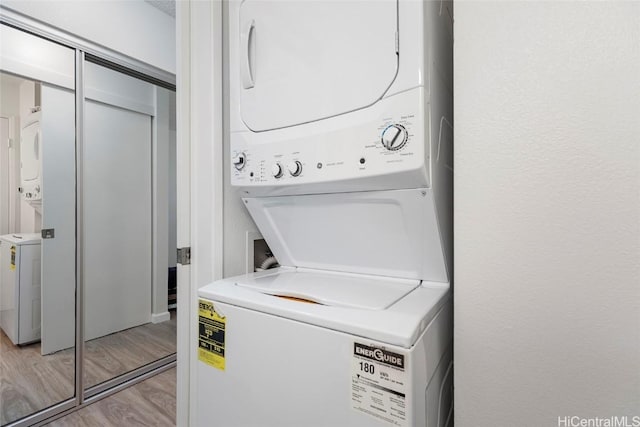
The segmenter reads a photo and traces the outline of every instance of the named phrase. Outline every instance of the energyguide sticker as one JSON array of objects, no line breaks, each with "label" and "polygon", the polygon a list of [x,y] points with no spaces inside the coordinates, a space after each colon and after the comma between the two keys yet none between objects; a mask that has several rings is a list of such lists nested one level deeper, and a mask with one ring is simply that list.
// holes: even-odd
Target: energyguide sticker
[{"label": "energyguide sticker", "polygon": [[199,339],[198,356],[199,360],[213,367],[225,371],[225,346],[226,318],[222,316],[216,311],[212,302],[204,299],[199,299]]},{"label": "energyguide sticker", "polygon": [[408,384],[405,363],[406,359],[405,355],[378,346],[354,342],[352,361],[351,403],[352,408],[395,426],[408,426],[407,416],[408,408],[407,390]]},{"label": "energyguide sticker", "polygon": [[16,246],[11,246],[10,249],[10,270],[16,270]]}]

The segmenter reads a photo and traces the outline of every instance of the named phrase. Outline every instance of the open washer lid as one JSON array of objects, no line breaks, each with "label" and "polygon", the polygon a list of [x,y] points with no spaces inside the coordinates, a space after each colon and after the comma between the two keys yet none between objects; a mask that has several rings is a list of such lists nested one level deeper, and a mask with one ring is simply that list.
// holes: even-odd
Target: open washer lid
[{"label": "open washer lid", "polygon": [[279,263],[284,266],[397,278],[448,283],[447,265],[440,234],[432,189],[418,189],[273,197],[244,198],[245,205]]},{"label": "open washer lid", "polygon": [[343,273],[337,273],[304,269],[282,269],[271,274],[260,276],[243,276],[236,282],[238,286],[248,288],[269,295],[295,299],[323,305],[373,310],[383,310],[389,307],[420,285],[420,280],[397,279],[385,277]]}]

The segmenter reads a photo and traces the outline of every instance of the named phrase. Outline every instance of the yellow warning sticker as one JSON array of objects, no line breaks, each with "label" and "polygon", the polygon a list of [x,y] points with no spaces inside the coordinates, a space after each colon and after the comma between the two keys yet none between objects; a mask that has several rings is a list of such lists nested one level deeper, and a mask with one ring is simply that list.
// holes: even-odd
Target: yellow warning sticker
[{"label": "yellow warning sticker", "polygon": [[225,371],[225,344],[226,318],[222,316],[215,310],[212,302],[204,299],[199,299],[199,339],[198,358],[203,362],[213,367]]},{"label": "yellow warning sticker", "polygon": [[10,249],[10,270],[15,270],[16,268],[16,246],[11,246]]}]

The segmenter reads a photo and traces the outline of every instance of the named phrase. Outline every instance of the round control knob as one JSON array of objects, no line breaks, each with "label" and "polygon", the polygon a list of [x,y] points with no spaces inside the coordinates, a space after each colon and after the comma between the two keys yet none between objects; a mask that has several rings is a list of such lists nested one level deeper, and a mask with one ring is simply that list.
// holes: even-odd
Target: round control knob
[{"label": "round control knob", "polygon": [[289,172],[292,176],[298,176],[301,174],[302,170],[302,166],[301,162],[298,161],[294,161],[289,163],[287,167]]},{"label": "round control knob", "polygon": [[278,163],[274,163],[271,168],[271,172],[273,177],[278,178],[282,177],[283,173],[282,166]]},{"label": "round control knob", "polygon": [[397,124],[393,124],[385,128],[383,132],[382,131],[381,141],[384,147],[391,151],[395,151],[400,149],[406,145],[408,138],[408,133],[404,126]]},{"label": "round control knob", "polygon": [[241,170],[245,167],[246,163],[246,157],[245,153],[240,153],[238,154],[237,154],[233,157],[232,162],[236,170],[240,171]]}]

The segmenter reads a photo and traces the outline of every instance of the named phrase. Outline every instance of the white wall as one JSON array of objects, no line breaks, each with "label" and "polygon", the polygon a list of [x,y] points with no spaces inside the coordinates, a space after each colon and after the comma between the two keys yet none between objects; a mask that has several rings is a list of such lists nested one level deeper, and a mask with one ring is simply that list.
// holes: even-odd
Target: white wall
[{"label": "white wall", "polygon": [[19,89],[20,79],[16,77],[4,75],[0,80],[1,85],[0,88],[0,116],[5,117],[19,116]]},{"label": "white wall", "polygon": [[455,21],[455,414],[456,427],[510,426],[558,426],[558,416],[603,417],[640,414],[640,77],[640,2],[456,2]]},{"label": "white wall", "polygon": [[31,17],[68,32],[144,62],[171,73],[175,73],[175,19],[142,1],[84,0],[3,0],[3,6]]},{"label": "white wall", "polygon": [[16,175],[17,163],[15,159],[15,150],[9,147],[5,138],[12,139],[12,148],[16,145],[19,136],[17,123],[19,119],[19,87],[20,79],[4,74],[0,77],[0,117],[2,125],[2,139],[0,139],[0,234],[7,234],[11,232],[15,232],[17,207],[20,200],[16,188]]}]

